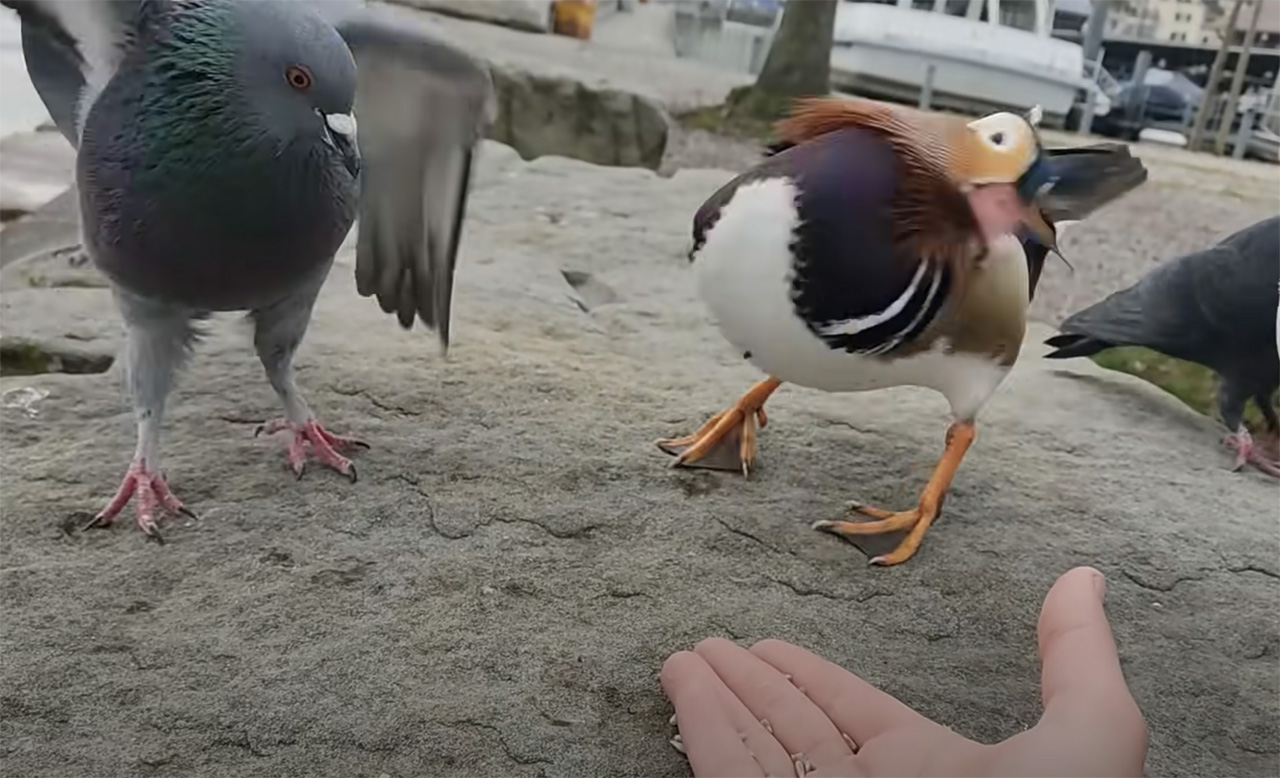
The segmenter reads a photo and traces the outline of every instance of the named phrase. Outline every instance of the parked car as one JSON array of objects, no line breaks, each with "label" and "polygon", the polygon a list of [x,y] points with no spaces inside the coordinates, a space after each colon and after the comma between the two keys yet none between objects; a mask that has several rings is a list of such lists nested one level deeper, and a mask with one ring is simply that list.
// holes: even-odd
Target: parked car
[{"label": "parked car", "polygon": [[1204,90],[1181,73],[1152,67],[1147,72],[1142,85],[1137,86],[1130,80],[1122,81],[1111,108],[1105,115],[1095,117],[1091,131],[1104,135],[1134,141],[1144,129],[1154,129],[1182,133],[1193,119]]}]

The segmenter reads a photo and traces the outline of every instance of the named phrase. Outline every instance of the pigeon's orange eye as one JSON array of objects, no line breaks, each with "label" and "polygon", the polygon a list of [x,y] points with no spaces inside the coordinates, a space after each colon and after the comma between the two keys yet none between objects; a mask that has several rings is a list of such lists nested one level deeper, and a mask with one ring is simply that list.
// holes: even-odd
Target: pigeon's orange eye
[{"label": "pigeon's orange eye", "polygon": [[290,86],[299,90],[308,90],[312,85],[312,76],[310,71],[306,67],[299,65],[293,65],[288,67],[285,73],[286,79]]}]

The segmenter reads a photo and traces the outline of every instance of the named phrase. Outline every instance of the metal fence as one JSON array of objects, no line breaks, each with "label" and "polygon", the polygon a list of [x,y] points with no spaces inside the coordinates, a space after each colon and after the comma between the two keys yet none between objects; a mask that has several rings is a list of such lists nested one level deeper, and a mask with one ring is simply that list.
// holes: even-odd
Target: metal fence
[{"label": "metal fence", "polygon": [[[1228,115],[1229,95],[1220,92],[1212,98],[1197,150],[1229,154],[1238,159],[1247,155],[1272,162],[1280,162],[1280,83],[1268,90],[1256,90],[1239,95],[1234,112]],[[1149,54],[1135,65],[1134,81],[1143,80],[1144,87],[1122,91],[1122,86],[1096,63],[1085,61],[1086,83],[1080,121],[1073,129],[1087,133],[1092,130],[1093,117],[1088,96],[1095,91],[1107,95],[1112,102],[1111,109],[1123,117],[1125,123],[1136,136],[1150,128],[1179,134],[1186,145],[1190,145],[1199,100],[1188,100],[1180,120],[1170,121],[1167,116],[1155,117],[1148,115],[1147,89],[1155,86],[1145,79],[1150,60]]]}]

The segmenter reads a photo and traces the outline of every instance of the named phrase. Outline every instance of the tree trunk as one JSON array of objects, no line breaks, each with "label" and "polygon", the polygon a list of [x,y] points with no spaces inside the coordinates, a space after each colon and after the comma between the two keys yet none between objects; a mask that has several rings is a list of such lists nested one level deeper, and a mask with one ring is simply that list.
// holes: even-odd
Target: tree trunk
[{"label": "tree trunk", "polygon": [[836,12],[839,0],[789,0],[785,4],[782,17],[768,54],[754,85],[734,89],[727,99],[729,117],[770,121],[787,114],[795,97],[825,95],[830,91],[830,61]]}]

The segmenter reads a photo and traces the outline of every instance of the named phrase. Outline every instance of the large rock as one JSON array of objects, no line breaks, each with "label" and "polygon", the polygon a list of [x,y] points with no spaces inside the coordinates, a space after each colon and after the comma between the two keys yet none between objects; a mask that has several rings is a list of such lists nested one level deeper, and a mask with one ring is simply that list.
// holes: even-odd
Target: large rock
[{"label": "large rock", "polygon": [[577,79],[540,75],[526,71],[496,67],[492,70],[498,101],[498,113],[488,137],[512,145],[526,160],[549,154],[574,158],[602,165],[637,166],[656,170],[662,163],[668,136],[666,112],[654,100],[631,93],[609,88],[590,88]]},{"label": "large rock", "polygon": [[[946,405],[939,395],[912,388],[838,397],[787,387],[772,399],[759,469],[749,482],[733,474],[671,470],[652,440],[694,428],[760,377],[720,339],[697,300],[685,256],[691,213],[730,173],[684,170],[673,177],[546,157],[526,164],[508,147],[486,146],[459,265],[453,350],[442,360],[429,333],[405,332],[353,289],[352,254],[345,250],[319,301],[297,373],[310,404],[331,429],[368,438],[356,485],[317,466],[298,482],[285,470],[282,442],[253,438],[254,426],[280,410],[258,367],[242,317],[219,316],[181,381],[165,418],[164,467],[175,490],[202,519],[167,523],[167,546],[145,543],[127,515],[115,531],[74,531],[111,494],[133,451],[133,419],[118,387],[118,363],[103,375],[47,374],[3,377],[3,529],[0,732],[5,774],[28,776],[437,775],[687,775],[685,760],[667,745],[669,708],[655,681],[663,657],[710,634],[750,641],[774,635],[811,647],[969,736],[991,741],[1019,732],[1039,715],[1034,629],[1040,600],[1055,577],[1075,564],[1094,564],[1109,576],[1108,609],[1127,676],[1151,726],[1150,775],[1277,775],[1280,626],[1275,484],[1252,472],[1230,473],[1215,424],[1140,381],[1080,363],[1041,362],[1043,327],[1031,331],[1023,358],[991,403],[941,519],[914,560],[894,569],[870,568],[851,545],[808,528],[852,498],[907,507],[942,445]],[[113,355],[120,329],[105,289],[27,282],[71,272],[49,257],[8,266],[2,276],[4,336]]]},{"label": "large rock", "polygon": [[719,104],[733,87],[753,81],[749,75],[725,71],[690,60],[667,56],[656,56],[650,51],[602,44],[556,35],[526,33],[498,26],[416,10],[410,7],[417,0],[397,0],[384,5],[388,13],[400,13],[420,24],[436,30],[441,37],[462,46],[470,52],[501,68],[529,71],[540,75],[573,78],[592,88],[612,88],[649,98],[671,111],[683,111]]},{"label": "large rock", "polygon": [[515,148],[526,160],[545,155],[564,156],[604,165],[659,167],[668,139],[667,113],[718,104],[733,87],[750,80],[743,75],[716,70],[699,63],[554,35],[535,34],[419,10],[440,7],[436,0],[398,0],[387,9],[402,14],[491,64],[499,99],[499,115],[490,137]]},{"label": "large rock", "polygon": [[518,30],[541,33],[551,33],[554,23],[554,0],[488,0],[478,3],[473,0],[393,0],[410,6],[453,16],[507,26]]}]

